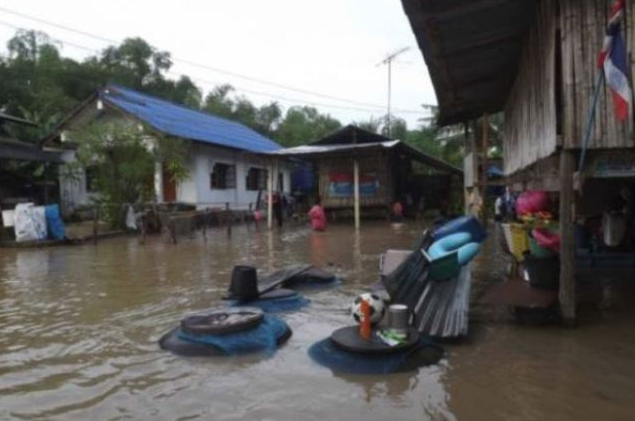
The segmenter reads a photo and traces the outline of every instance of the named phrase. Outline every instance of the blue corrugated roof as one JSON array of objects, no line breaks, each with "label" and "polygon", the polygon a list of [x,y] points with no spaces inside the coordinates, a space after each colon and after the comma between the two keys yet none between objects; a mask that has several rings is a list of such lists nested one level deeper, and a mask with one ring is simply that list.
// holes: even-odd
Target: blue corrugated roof
[{"label": "blue corrugated roof", "polygon": [[244,125],[200,111],[195,110],[148,95],[117,85],[110,85],[100,91],[100,98],[127,113],[141,120],[163,134],[257,153],[274,151],[282,148],[279,144]]}]

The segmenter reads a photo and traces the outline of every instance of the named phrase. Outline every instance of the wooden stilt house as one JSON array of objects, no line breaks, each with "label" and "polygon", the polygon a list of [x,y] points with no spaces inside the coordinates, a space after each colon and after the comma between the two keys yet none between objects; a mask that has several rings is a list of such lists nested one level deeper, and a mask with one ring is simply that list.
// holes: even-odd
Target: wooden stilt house
[{"label": "wooden stilt house", "polygon": [[[611,198],[622,193],[631,208],[627,216],[633,225],[632,201],[635,185],[635,138],[633,134],[633,112],[625,122],[616,118],[610,91],[605,84],[599,85],[597,107],[594,118],[590,120],[592,98],[599,79],[598,54],[602,46],[613,0],[401,0],[428,67],[438,99],[441,124],[466,123],[489,113],[505,112],[504,169],[510,183],[518,189],[545,189],[559,193],[559,212],[561,236],[560,304],[563,320],[570,324],[576,320],[576,293],[575,270],[579,263],[580,244],[574,242],[574,223],[601,213]],[[631,87],[633,67],[632,49],[635,44],[635,3],[627,1],[621,28],[628,52],[628,77]],[[586,145],[584,141],[589,121],[593,122]]]}]

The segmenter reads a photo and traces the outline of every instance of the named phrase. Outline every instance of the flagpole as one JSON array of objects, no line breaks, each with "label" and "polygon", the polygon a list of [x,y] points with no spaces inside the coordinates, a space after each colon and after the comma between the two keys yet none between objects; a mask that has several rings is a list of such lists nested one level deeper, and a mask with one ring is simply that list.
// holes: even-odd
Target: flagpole
[{"label": "flagpole", "polygon": [[583,141],[581,153],[578,166],[578,172],[582,171],[584,165],[586,154],[590,140],[591,132],[594,124],[597,105],[598,100],[601,86],[604,80],[604,72],[601,68],[596,78],[594,87],[594,91],[591,103],[591,107],[588,118],[585,131],[585,136]]}]

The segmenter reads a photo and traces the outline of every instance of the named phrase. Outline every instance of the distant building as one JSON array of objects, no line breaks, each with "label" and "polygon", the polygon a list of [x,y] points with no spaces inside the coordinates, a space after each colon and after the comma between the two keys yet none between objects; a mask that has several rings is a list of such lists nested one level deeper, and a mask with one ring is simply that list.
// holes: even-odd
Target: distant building
[{"label": "distant building", "polygon": [[27,120],[0,112],[0,207],[4,209],[12,209],[18,203],[27,202],[46,203],[52,198],[48,195],[56,187],[54,181],[46,180],[36,184],[32,172],[23,170],[18,171],[9,163],[16,162],[28,162],[41,164],[46,166],[60,164],[60,155],[54,151],[45,149],[41,145],[27,142],[17,139],[12,128],[25,127],[36,127],[37,125]]},{"label": "distant building", "polygon": [[[61,124],[49,141],[57,140],[63,146],[71,133],[97,120],[107,122],[115,121],[136,126],[145,131],[150,139],[157,134],[170,138],[184,139],[192,142],[188,164],[189,170],[188,178],[178,184],[173,182],[162,165],[157,165],[154,184],[157,203],[170,203],[175,202],[191,204],[200,209],[224,206],[228,203],[232,209],[246,209],[257,201],[260,191],[266,190],[268,175],[268,160],[265,154],[282,148],[277,143],[242,124],[173,103],[117,85],[109,85],[99,90]],[[67,211],[76,207],[89,204],[92,196],[89,181],[90,174],[81,171],[78,177],[60,179],[62,208]],[[290,192],[290,168],[283,162],[277,169],[275,190]],[[75,160],[75,147],[70,144],[63,156],[66,163]]]},{"label": "distant building", "polygon": [[323,138],[306,145],[275,151],[271,155],[285,157],[292,157],[313,163],[317,192],[324,207],[329,210],[355,209],[356,219],[358,224],[360,211],[376,208],[388,211],[396,200],[403,201],[407,209],[411,210],[424,199],[427,207],[446,207],[451,201],[452,192],[460,190],[452,187],[460,184],[463,173],[460,169],[427,154],[399,140],[395,140],[360,128],[352,125],[348,125]]}]

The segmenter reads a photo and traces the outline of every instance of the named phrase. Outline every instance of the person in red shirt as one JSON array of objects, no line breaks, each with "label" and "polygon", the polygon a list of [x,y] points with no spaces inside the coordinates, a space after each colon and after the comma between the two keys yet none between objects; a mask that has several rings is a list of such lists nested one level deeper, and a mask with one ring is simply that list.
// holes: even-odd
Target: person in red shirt
[{"label": "person in red shirt", "polygon": [[321,199],[318,197],[315,202],[314,206],[309,211],[308,215],[311,221],[311,226],[314,231],[324,231],[326,228],[326,216],[323,208],[321,205]]},{"label": "person in red shirt", "polygon": [[392,221],[397,222],[402,221],[403,219],[403,206],[401,203],[401,201],[397,200],[392,206],[391,219]]}]

